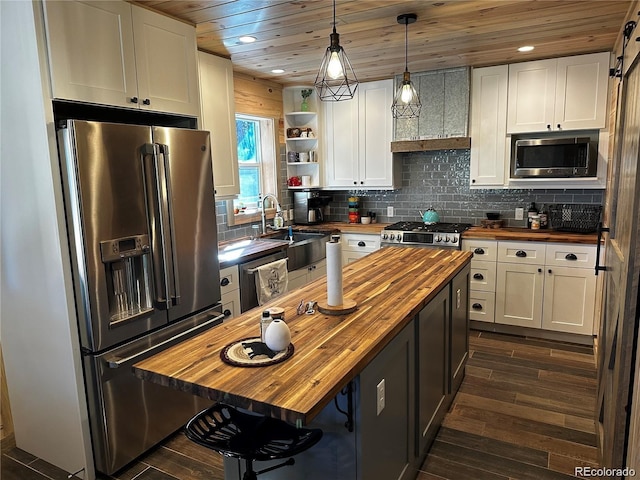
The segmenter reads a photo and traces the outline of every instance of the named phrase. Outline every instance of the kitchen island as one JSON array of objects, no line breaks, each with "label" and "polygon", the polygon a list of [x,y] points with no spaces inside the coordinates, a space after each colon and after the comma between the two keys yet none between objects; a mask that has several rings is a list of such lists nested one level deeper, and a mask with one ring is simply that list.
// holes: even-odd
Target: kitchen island
[{"label": "kitchen island", "polygon": [[[465,312],[468,298],[468,267],[472,253],[454,250],[385,248],[344,267],[343,281],[345,296],[357,302],[358,309],[349,315],[297,314],[295,309],[301,301],[326,302],[326,277],[279,297],[271,303],[247,312],[215,328],[135,365],[134,372],[139,378],[298,424],[320,426],[325,432],[325,439],[309,452],[317,457],[319,452],[332,458],[352,452],[338,462],[350,460],[361,465],[343,478],[362,478],[362,464],[368,464],[375,468],[377,463],[361,457],[375,447],[367,447],[367,438],[390,437],[391,432],[376,428],[369,434],[364,434],[372,423],[366,419],[368,410],[373,406],[373,418],[384,418],[376,412],[380,398],[361,398],[369,377],[380,387],[377,370],[384,371],[380,378],[386,382],[386,413],[395,408],[406,409],[400,422],[408,422],[401,435],[405,437],[402,469],[409,479],[416,464],[424,453],[423,435],[435,435],[433,419],[439,415],[429,415],[429,426],[409,425],[418,422],[420,401],[416,383],[425,383],[424,374],[418,382],[420,345],[417,339],[422,312],[431,308],[436,316],[441,313],[450,319],[450,308],[456,304]],[[259,320],[261,310],[273,306],[284,307],[286,321],[290,328],[295,351],[292,357],[279,364],[257,368],[232,367],[221,360],[220,353],[225,346],[240,339],[259,336]],[[332,403],[340,398],[355,427],[355,435],[343,427],[344,416],[333,432],[326,418],[338,416]],[[449,323],[442,323],[440,342],[443,355],[455,350],[449,344],[453,337]],[[451,398],[454,389],[446,378],[432,378],[434,388]],[[451,374],[455,363],[443,357],[437,361]],[[465,275],[457,292],[449,287],[461,273]],[[287,478],[287,468],[275,471],[273,478]],[[445,403],[444,396],[436,402],[440,414]],[[400,389],[395,386],[395,381],[405,379]],[[319,471],[317,461],[312,472],[327,475]],[[467,319],[465,315],[464,327],[466,343]],[[331,462],[323,461],[324,467],[330,468]],[[398,371],[387,371],[391,365]]]}]

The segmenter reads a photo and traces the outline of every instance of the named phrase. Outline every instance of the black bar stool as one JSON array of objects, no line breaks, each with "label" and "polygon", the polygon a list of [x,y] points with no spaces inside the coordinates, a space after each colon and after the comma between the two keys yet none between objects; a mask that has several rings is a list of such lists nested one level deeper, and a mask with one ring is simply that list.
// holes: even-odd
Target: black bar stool
[{"label": "black bar stool", "polygon": [[[296,462],[291,457],[304,451],[316,444],[322,438],[323,430],[298,428],[278,419],[241,411],[228,405],[218,403],[193,417],[185,426],[185,435],[192,441],[200,445],[216,451],[223,455],[246,460],[246,470],[242,480],[257,480],[257,475],[288,465],[292,465]],[[253,461],[262,461],[290,458],[281,464],[255,472],[253,468]]]}]

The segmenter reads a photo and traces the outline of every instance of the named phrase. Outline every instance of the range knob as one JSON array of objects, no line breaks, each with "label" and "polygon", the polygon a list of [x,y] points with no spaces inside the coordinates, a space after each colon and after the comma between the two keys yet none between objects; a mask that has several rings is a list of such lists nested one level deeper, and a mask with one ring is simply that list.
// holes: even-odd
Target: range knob
[{"label": "range knob", "polygon": [[456,243],[458,242],[458,237],[454,236],[451,240],[451,242],[455,244]]},{"label": "range knob", "polygon": [[396,237],[396,241],[399,242],[400,242],[402,238],[402,234],[400,233],[398,233]]},{"label": "range knob", "polygon": [[434,238],[434,240],[437,244],[438,243],[442,241],[442,237],[440,235],[436,235]]},{"label": "range knob", "polygon": [[392,242],[395,238],[395,236],[392,232],[389,237],[389,238]]},{"label": "range knob", "polygon": [[450,241],[450,237],[447,235],[445,238],[445,243],[448,243]]},{"label": "range knob", "polygon": [[385,240],[388,238],[388,234],[387,233],[383,233],[382,235],[382,239]]}]

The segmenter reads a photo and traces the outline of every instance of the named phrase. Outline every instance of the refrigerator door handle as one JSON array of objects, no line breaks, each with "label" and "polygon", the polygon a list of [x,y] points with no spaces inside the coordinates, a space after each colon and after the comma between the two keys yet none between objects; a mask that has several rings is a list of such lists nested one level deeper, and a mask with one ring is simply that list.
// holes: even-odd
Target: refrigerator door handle
[{"label": "refrigerator door handle", "polygon": [[162,206],[163,193],[159,179],[159,172],[157,158],[157,149],[155,145],[147,144],[142,148],[143,158],[143,167],[147,205],[150,227],[150,242],[151,246],[155,297],[155,301],[160,308],[167,309],[171,307],[169,296],[165,237],[163,233],[165,229],[165,221]]},{"label": "refrigerator door handle", "polygon": [[175,335],[174,336],[135,353],[124,358],[107,360],[107,364],[109,368],[116,369],[121,367],[129,363],[133,363],[138,359],[162,347],[169,346],[176,343],[183,338],[188,338],[197,332],[206,330],[211,326],[222,322],[225,317],[223,313],[207,321]]},{"label": "refrigerator door handle", "polygon": [[[169,168],[169,146],[165,144],[158,144],[159,151],[162,158],[164,178],[162,180],[166,190],[166,202],[168,226],[170,247],[169,253],[172,263],[172,283],[170,288],[170,292],[173,306],[180,304],[180,288],[178,276],[178,261],[176,253],[175,227],[172,203],[172,198],[171,183],[167,180],[171,178]],[[164,233],[166,236],[166,229]]]}]

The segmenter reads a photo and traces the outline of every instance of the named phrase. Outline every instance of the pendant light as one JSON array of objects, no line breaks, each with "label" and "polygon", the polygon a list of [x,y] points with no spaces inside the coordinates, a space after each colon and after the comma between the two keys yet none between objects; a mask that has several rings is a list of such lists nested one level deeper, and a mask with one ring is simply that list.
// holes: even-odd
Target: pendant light
[{"label": "pendant light", "polygon": [[397,16],[397,23],[405,25],[405,69],[402,83],[396,92],[392,106],[392,113],[394,118],[400,119],[415,118],[420,116],[421,104],[419,96],[410,79],[410,74],[408,70],[408,56],[407,52],[408,46],[408,24],[416,22],[417,18],[417,14],[405,14]]},{"label": "pendant light", "polygon": [[344,50],[339,43],[339,35],[336,31],[335,8],[336,2],[333,0],[333,31],[330,35],[330,46],[327,48],[315,81],[315,86],[318,95],[321,101],[339,101],[352,99],[356,91],[358,83],[357,79],[350,63]]}]

